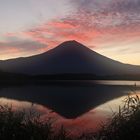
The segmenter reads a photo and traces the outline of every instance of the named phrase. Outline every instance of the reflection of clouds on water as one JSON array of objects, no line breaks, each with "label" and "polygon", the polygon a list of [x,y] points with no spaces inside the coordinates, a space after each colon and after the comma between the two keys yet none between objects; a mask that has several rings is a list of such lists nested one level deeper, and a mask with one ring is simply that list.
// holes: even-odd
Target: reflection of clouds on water
[{"label": "reflection of clouds on water", "polygon": [[114,85],[116,86],[110,85],[95,85],[91,86],[70,86],[66,87],[60,86],[31,86],[11,87],[3,88],[3,90],[0,90],[0,104],[5,104],[12,105],[13,109],[29,111],[32,110],[40,113],[42,119],[44,120],[51,117],[54,121],[54,128],[61,127],[62,124],[70,133],[74,134],[78,134],[78,132],[93,131],[100,127],[100,121],[104,121],[112,115],[112,113],[118,111],[119,105],[123,105],[123,101],[126,96],[130,93],[135,94],[135,93],[140,95],[140,89],[138,86],[134,88],[134,86],[122,86]]},{"label": "reflection of clouds on water", "polygon": [[16,100],[4,98],[0,98],[0,103],[1,105],[5,105],[12,106],[13,109],[17,109],[20,110],[24,108],[25,109],[29,108],[30,106],[31,108],[31,104],[33,104],[25,101],[20,101],[20,102]]},{"label": "reflection of clouds on water", "polygon": [[[39,104],[44,106],[55,112],[56,112],[62,116],[68,118],[75,118],[84,114],[94,108],[109,101],[122,96],[127,95],[130,91],[131,87],[129,86],[120,86],[114,85],[116,86],[110,85],[91,85],[89,86],[69,86],[65,87],[61,86],[32,86],[14,87],[2,88],[4,89],[0,91],[0,96],[3,97],[10,99],[13,99],[21,101],[26,101],[31,102],[35,104]],[[134,87],[137,88],[139,87]]]},{"label": "reflection of clouds on water", "polygon": [[[117,98],[107,102],[106,103],[101,105],[96,108],[97,111],[98,109],[98,112],[102,112],[103,110],[106,114],[110,114],[114,112],[118,112],[119,110],[119,106],[122,107],[123,107],[125,99],[126,99],[128,95],[129,95],[133,96],[138,95],[140,99],[140,91],[138,90],[139,91],[131,92],[127,95]],[[95,110],[94,108],[93,111]]]},{"label": "reflection of clouds on water", "polygon": [[97,129],[99,125],[98,125],[101,121],[105,119],[104,117],[106,117],[101,113],[103,112],[91,111],[90,111],[79,117],[74,119],[67,119],[52,111],[48,109],[48,108],[41,105],[35,104],[31,105],[33,104],[29,102],[25,102],[14,100],[4,98],[0,98],[0,104],[3,105],[7,105],[11,106],[12,104],[12,108],[15,110],[22,110],[27,111],[27,112],[31,110],[31,111],[35,111],[39,113],[41,115],[41,119],[46,120],[49,118],[51,118],[54,123],[54,126],[56,129],[61,127],[61,125],[65,125],[64,126],[71,134],[72,135],[77,135],[83,132],[97,130]]},{"label": "reflection of clouds on water", "polygon": [[23,111],[28,112],[32,111],[38,113],[42,116],[50,113],[52,111],[48,109],[48,108],[41,105],[31,103],[31,102],[24,101],[20,101],[11,99],[4,98],[0,98],[0,105],[8,105],[6,106],[12,107],[13,110],[18,111]]},{"label": "reflection of clouds on water", "polygon": [[116,80],[118,81],[114,80],[100,80],[95,82],[99,83],[97,84],[110,85],[119,85],[132,86],[132,88],[135,87],[133,88],[137,87],[135,86],[140,87],[140,81],[122,81]]},{"label": "reflection of clouds on water", "polygon": [[[15,100],[3,98],[0,98],[0,104],[5,105],[3,104],[12,105],[15,111],[16,110],[23,110],[28,111],[33,110],[41,114],[41,119],[46,120],[51,117],[54,123],[54,126],[56,129],[61,127],[62,124],[66,128],[68,132],[69,131],[71,135],[77,135],[83,132],[87,132],[97,131],[100,127],[101,122],[105,122],[113,113],[113,112],[117,112],[119,109],[119,105],[123,105],[123,100],[124,100],[126,96],[123,96],[121,97],[105,103],[93,109],[92,109],[88,112],[76,118],[72,119],[67,119],[58,114],[44,106],[37,104],[33,104],[30,102],[26,102]],[[140,92],[136,92],[139,96],[140,98]]]}]

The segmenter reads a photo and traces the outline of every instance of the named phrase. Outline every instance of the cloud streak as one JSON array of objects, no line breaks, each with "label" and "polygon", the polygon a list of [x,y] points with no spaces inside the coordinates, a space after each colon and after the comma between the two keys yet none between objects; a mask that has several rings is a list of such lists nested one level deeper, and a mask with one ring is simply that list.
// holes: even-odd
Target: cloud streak
[{"label": "cloud streak", "polygon": [[3,42],[0,42],[0,48],[2,51],[0,53],[1,58],[3,59],[15,57],[19,57],[23,55],[24,56],[28,56],[35,53],[40,53],[44,51],[45,48],[46,50],[47,46],[38,42],[27,40],[19,40],[15,39],[17,40],[11,40]]}]

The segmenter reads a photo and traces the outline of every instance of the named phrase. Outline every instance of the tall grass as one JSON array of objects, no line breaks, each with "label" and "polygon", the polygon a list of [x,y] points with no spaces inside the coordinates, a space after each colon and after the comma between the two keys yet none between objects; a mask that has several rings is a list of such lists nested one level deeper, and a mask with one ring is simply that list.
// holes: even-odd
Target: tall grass
[{"label": "tall grass", "polygon": [[67,134],[62,127],[59,132],[60,133],[56,133],[52,126],[52,122],[49,118],[47,121],[41,121],[40,116],[35,112],[29,112],[28,114],[23,111],[14,111],[11,109],[13,108],[6,105],[7,106],[0,106],[0,140],[70,140],[70,138],[68,138]]},{"label": "tall grass", "polygon": [[140,100],[138,96],[137,95],[135,96],[129,96],[125,98],[124,102],[124,106],[122,107],[123,108],[119,107],[119,112],[112,117],[107,123],[103,125],[101,130],[96,134],[96,139],[101,140],[140,140]]}]

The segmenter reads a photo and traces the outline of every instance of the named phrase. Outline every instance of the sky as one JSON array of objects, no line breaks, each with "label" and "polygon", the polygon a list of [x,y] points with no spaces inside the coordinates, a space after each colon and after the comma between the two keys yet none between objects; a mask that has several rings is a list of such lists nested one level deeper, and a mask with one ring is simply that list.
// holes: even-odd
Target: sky
[{"label": "sky", "polygon": [[122,62],[131,64],[140,65],[140,0],[58,0],[4,0],[0,0],[0,58],[1,60],[19,57],[24,57],[32,55],[41,53],[53,48],[59,44],[65,41],[70,40],[76,40],[82,43],[94,51],[111,58]]}]

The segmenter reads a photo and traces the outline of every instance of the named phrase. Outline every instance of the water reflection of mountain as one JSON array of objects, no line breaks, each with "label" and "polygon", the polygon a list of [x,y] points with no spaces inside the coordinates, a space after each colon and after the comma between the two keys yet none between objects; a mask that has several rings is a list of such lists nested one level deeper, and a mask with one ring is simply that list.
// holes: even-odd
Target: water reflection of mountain
[{"label": "water reflection of mountain", "polygon": [[56,86],[33,86],[13,87],[1,88],[0,92],[0,96],[5,98],[14,99],[22,101],[28,101],[33,103],[37,103],[45,106],[49,108],[63,116],[67,118],[74,118],[79,116],[100,105],[106,102],[111,100],[122,96],[127,94],[132,90],[136,89],[136,90],[140,89],[138,87],[124,86],[99,85],[85,86],[80,85],[72,86],[64,86],[66,87],[54,85]]}]

